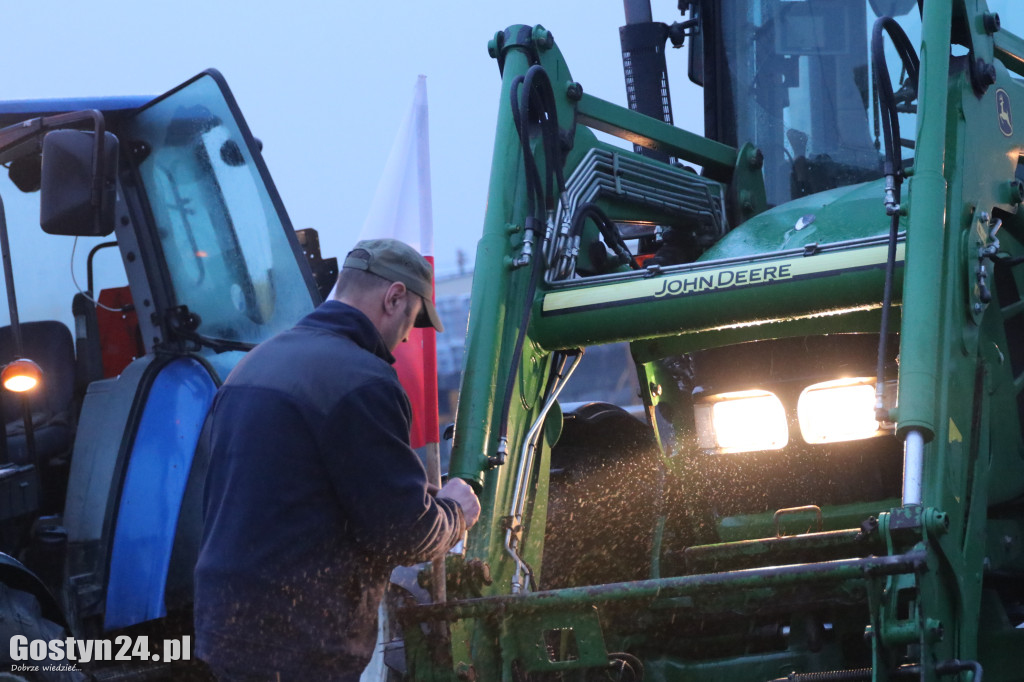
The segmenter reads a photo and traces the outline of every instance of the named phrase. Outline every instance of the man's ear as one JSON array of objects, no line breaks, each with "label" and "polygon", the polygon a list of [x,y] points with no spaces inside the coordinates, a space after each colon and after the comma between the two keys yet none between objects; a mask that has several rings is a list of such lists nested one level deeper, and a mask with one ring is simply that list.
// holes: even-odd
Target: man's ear
[{"label": "man's ear", "polygon": [[384,306],[386,314],[394,314],[404,310],[404,300],[407,293],[407,289],[403,282],[392,282],[385,293],[384,302]]}]

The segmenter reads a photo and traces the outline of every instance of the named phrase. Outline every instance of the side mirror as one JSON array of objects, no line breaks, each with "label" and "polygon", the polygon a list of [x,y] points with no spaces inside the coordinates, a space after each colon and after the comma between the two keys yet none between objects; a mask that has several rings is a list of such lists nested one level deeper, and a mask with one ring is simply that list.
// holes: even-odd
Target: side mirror
[{"label": "side mirror", "polygon": [[691,82],[699,86],[703,87],[705,83],[704,48],[703,29],[699,6],[691,4],[691,18],[687,23],[694,23],[689,35],[688,50],[688,76]]},{"label": "side mirror", "polygon": [[91,132],[67,129],[51,131],[44,136],[42,159],[40,224],[45,233],[72,236],[107,236],[113,231],[118,151],[118,140],[112,133],[104,133],[102,144],[97,144],[97,136]]}]

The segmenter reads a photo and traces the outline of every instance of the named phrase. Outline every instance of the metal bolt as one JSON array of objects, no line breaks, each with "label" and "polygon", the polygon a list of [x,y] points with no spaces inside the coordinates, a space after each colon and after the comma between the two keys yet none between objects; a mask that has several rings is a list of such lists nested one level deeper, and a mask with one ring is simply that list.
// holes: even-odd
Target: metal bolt
[{"label": "metal bolt", "polygon": [[485,562],[479,559],[471,559],[466,564],[466,571],[468,580],[476,585],[477,587],[488,586],[493,583],[489,565]]},{"label": "metal bolt", "polygon": [[578,101],[582,98],[583,92],[583,86],[578,82],[571,82],[567,85],[566,94],[569,99],[573,101]]},{"label": "metal bolt", "polygon": [[982,88],[986,88],[996,82],[997,78],[997,73],[994,65],[987,63],[981,59],[976,60],[976,71],[978,75],[978,83]]},{"label": "metal bolt", "polygon": [[471,665],[464,662],[460,662],[456,665],[455,672],[456,678],[468,682],[475,682],[477,679],[477,675],[474,667]]},{"label": "metal bolt", "polygon": [[983,309],[983,307],[981,303],[976,303],[973,305],[973,309],[974,313],[981,313]]},{"label": "metal bolt", "polygon": [[504,32],[498,31],[492,39],[488,43],[488,53],[490,57],[497,58],[504,42]]},{"label": "metal bolt", "polygon": [[932,509],[928,509],[925,513],[924,519],[925,525],[928,531],[935,534],[945,534],[949,529],[950,521],[948,513]]},{"label": "metal bolt", "polygon": [[763,167],[764,161],[764,157],[762,151],[759,149],[754,149],[748,156],[747,162],[751,170],[759,170]]},{"label": "metal bolt", "polygon": [[656,397],[660,397],[662,393],[662,386],[654,382],[650,382],[649,386],[652,396]]},{"label": "metal bolt", "polygon": [[544,50],[550,49],[554,44],[554,39],[552,33],[539,24],[534,27],[532,34],[533,41],[539,49]]},{"label": "metal bolt", "polygon": [[1001,22],[998,13],[985,13],[983,16],[983,23],[986,33],[990,35],[999,31],[1001,27]]},{"label": "metal bolt", "polygon": [[944,634],[944,627],[942,623],[936,619],[928,618],[925,623],[925,630],[929,639],[932,641],[942,641]]},{"label": "metal bolt", "polygon": [[1013,204],[1019,204],[1024,202],[1024,181],[1014,178],[1010,183],[1010,202]]},{"label": "metal bolt", "polygon": [[740,204],[743,210],[748,211],[752,211],[754,207],[752,195],[750,191],[746,190],[742,190],[739,197],[740,199]]}]

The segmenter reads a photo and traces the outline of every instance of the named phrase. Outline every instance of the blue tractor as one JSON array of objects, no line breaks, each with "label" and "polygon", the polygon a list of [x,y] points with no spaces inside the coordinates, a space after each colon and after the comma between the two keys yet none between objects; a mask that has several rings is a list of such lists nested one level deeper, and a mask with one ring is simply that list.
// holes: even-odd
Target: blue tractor
[{"label": "blue tractor", "polygon": [[[0,103],[0,161],[9,172],[0,182],[8,220],[0,213],[0,233],[9,315],[8,325],[0,328],[0,361],[5,377],[37,385],[24,393],[0,388],[6,432],[0,447],[0,680],[175,679],[202,674],[185,664],[160,660],[160,640],[176,637],[189,657],[193,568],[201,527],[201,495],[206,463],[193,457],[203,420],[216,389],[247,349],[289,326],[319,303],[333,282],[337,260],[321,260],[315,230],[294,231],[268,173],[261,152],[221,74],[208,70],[160,97]],[[114,641],[113,653],[73,657],[67,649],[47,650],[48,661],[64,659],[64,669],[44,669],[29,647],[7,646],[17,636],[20,643],[67,639]],[[68,264],[54,254],[70,252],[72,286],[65,295],[51,293],[54,282],[68,279]],[[18,309],[17,295],[43,303],[43,313]],[[101,290],[97,282],[120,270],[121,280]],[[86,265],[86,278],[75,277],[75,253]]]}]

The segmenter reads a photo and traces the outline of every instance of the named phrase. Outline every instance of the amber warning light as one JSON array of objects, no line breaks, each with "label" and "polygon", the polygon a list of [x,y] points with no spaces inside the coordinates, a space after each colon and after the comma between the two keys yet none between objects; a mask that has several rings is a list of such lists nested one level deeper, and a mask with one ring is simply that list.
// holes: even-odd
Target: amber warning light
[{"label": "amber warning light", "polygon": [[42,371],[38,364],[26,358],[19,358],[6,365],[0,373],[0,383],[9,391],[21,393],[35,389],[42,379]]}]

